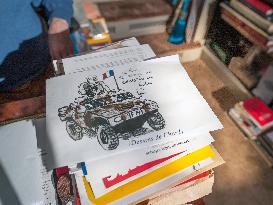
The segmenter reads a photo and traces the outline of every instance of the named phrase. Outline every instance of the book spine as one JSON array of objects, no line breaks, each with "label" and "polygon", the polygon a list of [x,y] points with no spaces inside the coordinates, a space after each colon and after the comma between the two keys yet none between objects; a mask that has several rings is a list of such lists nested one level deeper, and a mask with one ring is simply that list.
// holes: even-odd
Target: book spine
[{"label": "book spine", "polygon": [[252,129],[250,129],[249,125],[245,122],[241,115],[233,108],[231,110],[230,108],[229,114],[230,116],[241,130],[243,131],[248,138],[253,139],[257,139],[257,135],[254,133],[253,133]]},{"label": "book spine", "polygon": [[266,50],[267,49],[268,39],[267,39],[256,31],[243,22],[239,19],[234,16],[226,10],[223,7],[221,17],[228,23],[235,28],[240,32],[253,43],[256,44],[260,45],[262,48]]},{"label": "book spine", "polygon": [[201,11],[200,10],[200,15],[195,32],[193,40],[195,42],[199,42],[204,43],[205,38],[207,34],[209,28],[209,24],[210,24],[212,18],[211,13],[213,13],[216,5],[216,0],[205,0],[207,1],[203,1],[203,5]]},{"label": "book spine", "polygon": [[197,22],[199,18],[199,11],[202,6],[203,2],[199,0],[192,0],[192,3],[190,13],[187,21],[186,34],[186,42],[189,43],[192,41],[196,27]]},{"label": "book spine", "polygon": [[244,2],[252,6],[253,7],[254,7],[262,12],[266,15],[270,15],[273,14],[273,10],[272,7],[265,3],[259,0],[244,0]]},{"label": "book spine", "polygon": [[273,32],[270,27],[273,25],[270,21],[265,18],[261,16],[251,9],[239,1],[237,0],[232,0],[230,3],[230,5],[233,9],[237,11],[250,21],[256,25],[256,26],[261,28],[262,29],[267,33],[271,33]]},{"label": "book spine", "polygon": [[249,115],[240,104],[236,104],[234,108],[234,109],[238,114],[244,122],[244,123],[249,129],[253,135],[257,136],[261,134],[262,132],[262,131],[258,125],[253,121]]},{"label": "book spine", "polygon": [[227,4],[225,3],[220,3],[221,8],[225,9],[226,10],[241,21],[243,22],[253,29],[258,32],[262,35],[268,39],[273,39],[273,36],[271,36],[266,32],[259,27],[257,26],[246,18],[239,13],[237,12]]},{"label": "book spine", "polygon": [[264,18],[272,22],[273,18],[273,13],[270,12],[266,13],[262,11],[258,8],[254,6],[253,5],[248,3],[244,0],[239,0],[239,1],[250,9],[252,10]]},{"label": "book spine", "polygon": [[271,148],[273,151],[273,142],[266,134],[262,136],[264,140]]},{"label": "book spine", "polygon": [[273,158],[273,150],[271,146],[266,142],[263,136],[259,137],[258,141],[259,140],[261,144],[270,156]]}]

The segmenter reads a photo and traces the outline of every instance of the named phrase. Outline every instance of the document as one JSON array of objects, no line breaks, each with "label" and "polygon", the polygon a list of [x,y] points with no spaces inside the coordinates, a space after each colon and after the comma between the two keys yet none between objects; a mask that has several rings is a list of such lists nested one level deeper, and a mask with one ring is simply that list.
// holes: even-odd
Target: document
[{"label": "document", "polygon": [[181,158],[176,161],[154,171],[140,178],[126,184],[98,198],[95,198],[91,188],[88,181],[79,172],[75,175],[77,180],[78,188],[81,199],[85,202],[89,201],[90,204],[129,204],[159,191],[161,191],[170,186],[172,186],[179,181],[190,174],[212,163],[214,154],[211,150],[209,146],[187,156]]},{"label": "document", "polygon": [[0,138],[1,142],[0,147],[0,195],[0,205],[13,204],[27,204],[31,205],[33,204],[37,205],[39,204],[43,204],[42,185],[40,170],[40,164],[39,157],[37,151],[37,142],[36,138],[35,129],[31,121],[21,121],[0,127]]},{"label": "document", "polygon": [[101,160],[97,160],[92,162],[85,162],[86,178],[90,183],[93,193],[96,198],[101,196],[115,189],[120,186],[125,184],[144,175],[169,163],[173,161],[197,150],[209,145],[214,141],[212,137],[208,134],[204,134],[191,139],[186,141],[180,140],[150,147],[129,152],[125,154],[121,154]]},{"label": "document", "polygon": [[[109,50],[122,48],[126,47],[139,46],[140,44],[136,38],[134,37],[126,39],[125,39],[111,44],[99,49],[92,51],[87,52],[90,54],[92,53],[96,53],[105,51]],[[55,72],[59,73],[58,72],[57,60],[53,60],[53,64],[55,71]],[[149,47],[148,49],[152,56],[155,56],[155,54],[149,50],[151,49]],[[101,61],[104,62],[104,60],[102,57]],[[79,55],[83,55],[86,53],[83,53]],[[81,69],[78,69],[78,71],[81,71]],[[125,60],[126,58],[128,56],[125,56]],[[120,58],[119,60],[121,60]],[[74,70],[73,72],[75,72]],[[68,73],[68,70],[67,71]]]},{"label": "document", "polygon": [[49,169],[49,164],[52,164],[54,161],[54,157],[50,151],[49,152],[50,148],[48,148],[48,139],[46,133],[46,119],[44,118],[40,118],[38,119],[34,119],[33,122],[34,125],[36,130],[37,146],[38,155],[39,155],[40,170],[42,182],[42,189],[43,193],[44,205],[51,205],[56,204],[56,201],[57,197],[53,179],[53,170]]},{"label": "document", "polygon": [[145,45],[140,45],[120,48],[98,52],[88,53],[90,54],[83,55],[67,58],[62,60],[63,65],[65,74],[69,74],[79,72],[96,70],[97,69],[103,69],[127,64],[139,62],[152,58],[156,56],[148,44],[143,44]]},{"label": "document", "polygon": [[46,100],[47,112],[46,116],[47,132],[51,148],[58,167],[69,165],[84,161],[91,161],[108,157],[120,153],[169,142],[180,139],[186,140],[200,134],[223,128],[222,125],[207,103],[196,88],[180,63],[177,55],[129,65],[76,73],[47,80],[47,96]]}]

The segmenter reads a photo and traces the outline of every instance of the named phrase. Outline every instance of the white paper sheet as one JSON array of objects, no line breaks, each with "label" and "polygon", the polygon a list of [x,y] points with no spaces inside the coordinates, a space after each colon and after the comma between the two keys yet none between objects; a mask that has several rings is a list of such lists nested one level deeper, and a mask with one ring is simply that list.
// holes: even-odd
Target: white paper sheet
[{"label": "white paper sheet", "polygon": [[145,44],[143,45],[133,46],[104,51],[87,54],[64,59],[62,60],[64,68],[65,74],[69,74],[79,72],[97,69],[103,69],[111,67],[116,66],[133,63],[140,62],[144,60],[152,58],[156,56],[152,50],[149,45]]},{"label": "white paper sheet", "polygon": [[115,42],[102,48],[100,48],[96,50],[95,51],[95,52],[99,52],[107,50],[116,49],[124,47],[126,47],[139,46],[140,44],[136,38],[134,37],[126,39],[119,41]]},{"label": "white paper sheet", "polygon": [[125,47],[125,46],[129,47],[133,46],[137,46],[140,45],[139,41],[134,37],[130,38],[129,38],[122,41],[121,42],[120,44]]},{"label": "white paper sheet", "polygon": [[[107,50],[116,49],[124,47],[126,47],[139,46],[140,44],[136,38],[134,37],[126,39],[125,39],[111,44],[102,48],[92,51],[90,51],[90,53],[106,51]],[[58,60],[53,60],[53,64],[55,72],[58,72],[57,61]]]},{"label": "white paper sheet", "polygon": [[[110,191],[134,179],[144,175],[164,165],[170,161],[165,162],[151,168],[117,184],[106,189],[102,180],[105,176],[115,176],[119,173],[120,174],[126,173],[130,168],[131,170],[138,165],[144,164],[151,161],[169,156],[176,153],[183,152],[179,157],[184,156],[210,144],[214,141],[210,134],[204,134],[199,136],[196,136],[188,140],[176,140],[172,142],[162,144],[140,149],[125,153],[126,157],[125,158],[123,153],[112,157],[101,160],[97,160],[92,162],[85,162],[88,173],[93,173],[86,176],[88,180],[89,180],[95,196],[97,197]],[[44,190],[44,194],[46,197],[46,201],[48,205],[50,202],[55,201],[55,190],[51,179],[52,171],[47,171],[44,163],[52,162],[53,159],[45,151],[47,143],[47,139],[45,125],[45,118],[34,120],[37,131],[38,146],[43,148],[43,162],[44,164],[42,168],[43,180],[43,187],[47,187]],[[175,157],[171,159],[172,161],[178,157]]]},{"label": "white paper sheet", "polygon": [[[121,199],[110,204],[116,205],[125,204],[129,204],[139,200],[152,194],[163,190],[169,186],[180,180],[184,177],[212,163],[214,161],[210,158],[209,158],[199,162],[168,177],[163,179],[158,182],[144,188]],[[80,197],[81,201],[82,204],[85,205],[89,204],[93,204],[88,198],[83,182],[81,173],[76,173],[75,176]]]},{"label": "white paper sheet", "polygon": [[44,164],[41,162],[43,161],[42,159],[47,153],[43,150],[39,149],[38,152],[40,156],[41,168],[40,173],[41,171],[42,179],[42,180],[43,199],[44,199],[43,205],[52,205],[56,204],[56,198],[57,200],[56,191],[54,187],[52,173],[53,175],[53,171],[52,170],[48,171]]},{"label": "white paper sheet", "polygon": [[[180,140],[173,142],[165,144],[137,150],[124,154],[120,154],[113,157],[101,160],[97,160],[92,162],[85,162],[86,168],[88,175],[86,175],[87,180],[89,181],[92,188],[94,194],[96,198],[101,196],[115,189],[120,186],[125,184],[150,172],[188,154],[193,152],[206,146],[212,143],[213,139],[210,134],[204,134],[188,140],[185,142]],[[178,153],[182,153],[147,169],[140,171],[140,166],[152,161],[168,157]],[[124,180],[116,184],[115,178],[123,174]],[[131,177],[127,176],[129,171],[135,173]],[[137,167],[140,173],[136,174],[136,169]]]},{"label": "white paper sheet", "polygon": [[[107,157],[123,152],[179,139],[187,140],[199,134],[222,128],[222,125],[192,82],[184,69],[180,63],[178,56],[169,56],[129,66],[114,68],[114,76],[103,79],[104,75],[111,72],[107,69],[103,69],[87,72],[75,73],[71,75],[66,75],[51,79],[47,81],[47,96],[46,100],[47,112],[47,129],[49,140],[56,162],[57,167],[73,164],[83,161],[90,161]],[[95,98],[85,95],[79,95],[91,90],[85,91],[86,86],[96,86],[95,90],[96,94]],[[102,104],[107,105],[104,109],[93,108]],[[103,100],[107,95],[112,96],[107,102]],[[113,107],[113,101],[118,103],[120,107]],[[152,120],[150,113],[155,113]],[[107,120],[111,125],[104,125]],[[113,137],[104,139],[105,135]],[[131,122],[130,126],[124,125]],[[94,132],[89,132],[91,127]],[[97,81],[91,81],[97,77]],[[120,129],[113,132],[119,126]],[[88,84],[87,77],[90,77]],[[142,110],[143,106],[147,110]],[[135,97],[128,94],[132,93]],[[127,130],[130,127],[132,131]],[[140,124],[136,119],[140,120]],[[117,144],[117,136],[119,139]]]},{"label": "white paper sheet", "polygon": [[13,204],[43,204],[42,187],[39,158],[37,151],[37,142],[36,138],[35,129],[31,121],[21,121],[4,126],[0,127],[0,138],[1,142],[0,147],[0,205]]},{"label": "white paper sheet", "polygon": [[41,118],[39,119],[34,119],[33,121],[36,131],[37,142],[39,158],[40,166],[40,170],[42,178],[42,187],[44,199],[44,205],[52,205],[56,204],[56,200],[57,198],[52,175],[53,174],[53,170],[49,170],[48,167],[48,163],[53,163],[54,159],[54,156],[51,156],[48,147],[48,139],[46,133],[46,128],[45,126],[46,120],[45,118]]}]

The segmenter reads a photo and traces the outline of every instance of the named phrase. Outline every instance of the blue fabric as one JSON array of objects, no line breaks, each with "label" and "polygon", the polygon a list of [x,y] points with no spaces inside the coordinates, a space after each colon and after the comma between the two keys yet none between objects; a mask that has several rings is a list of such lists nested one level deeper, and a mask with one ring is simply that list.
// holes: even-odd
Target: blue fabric
[{"label": "blue fabric", "polygon": [[64,19],[70,24],[70,21],[73,14],[72,4],[72,0],[1,0],[0,13],[0,65],[8,54],[18,49],[23,41],[36,37],[42,33],[42,28],[40,20],[36,13],[34,9],[40,6],[44,6],[50,23],[53,17],[56,17]]},{"label": "blue fabric", "polygon": [[26,40],[21,43],[19,48],[15,51],[9,53],[0,66],[0,92],[7,92],[14,89],[30,80],[37,78],[41,75],[45,73],[48,68],[50,61],[50,56],[48,44],[47,35],[46,34],[42,34],[34,38]]}]

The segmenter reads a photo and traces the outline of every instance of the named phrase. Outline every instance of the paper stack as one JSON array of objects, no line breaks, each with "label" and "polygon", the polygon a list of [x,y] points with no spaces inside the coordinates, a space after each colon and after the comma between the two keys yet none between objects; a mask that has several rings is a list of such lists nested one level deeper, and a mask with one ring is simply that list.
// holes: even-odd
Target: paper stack
[{"label": "paper stack", "polygon": [[139,45],[136,39],[132,38],[91,53],[61,60],[65,74],[47,80],[46,103],[46,118],[34,120],[38,146],[41,157],[41,173],[44,204],[135,204],[149,198],[149,204],[183,204],[197,199],[211,193],[214,177],[212,169],[222,164],[223,160],[211,144],[214,140],[210,134],[211,131],[221,129],[222,125],[192,82],[181,64],[177,55],[160,58],[156,58],[155,54],[148,45]]},{"label": "paper stack", "polygon": [[[123,46],[118,46],[95,52],[62,60],[65,75],[47,80],[47,111],[46,120],[49,143],[55,157],[50,168],[67,166],[73,171],[81,204],[126,204],[139,202],[145,199],[153,199],[155,204],[159,203],[157,199],[162,197],[166,199],[172,195],[175,199],[175,193],[201,186],[201,182],[208,183],[213,180],[213,173],[211,169],[224,162],[211,144],[214,141],[209,132],[214,130],[221,129],[222,125],[192,82],[181,64],[177,55],[160,58],[156,57],[149,45],[140,45],[134,38],[128,40],[129,45],[123,41]],[[176,202],[181,204],[181,200]],[[202,190],[211,190],[207,188]]]},{"label": "paper stack", "polygon": [[43,204],[42,185],[40,170],[41,165],[37,151],[37,141],[34,127],[30,121],[22,121],[15,123],[0,127],[0,138],[1,142],[0,149],[0,205],[13,204]]}]

